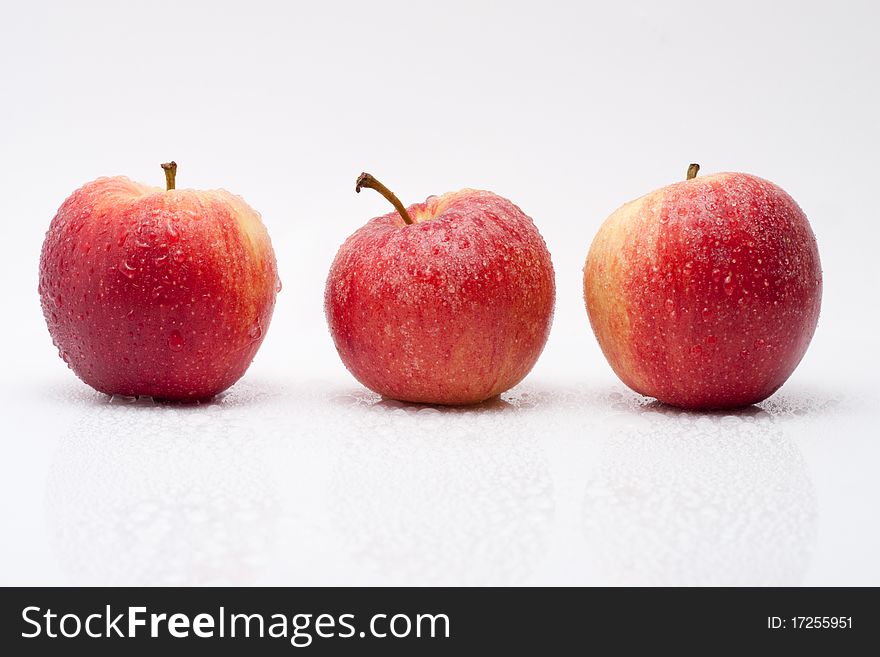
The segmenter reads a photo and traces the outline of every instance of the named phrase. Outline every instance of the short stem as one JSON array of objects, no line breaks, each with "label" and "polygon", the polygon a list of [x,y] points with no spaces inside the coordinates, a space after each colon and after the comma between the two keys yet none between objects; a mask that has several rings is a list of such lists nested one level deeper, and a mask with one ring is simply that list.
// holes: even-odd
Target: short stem
[{"label": "short stem", "polygon": [[700,166],[698,163],[691,163],[687,170],[687,181],[695,178],[699,172]]},{"label": "short stem", "polygon": [[356,182],[356,191],[358,194],[363,187],[372,189],[378,192],[392,204],[407,225],[414,223],[406,209],[397,196],[384,185],[368,173],[361,173]]},{"label": "short stem", "polygon": [[173,190],[175,189],[175,181],[177,166],[176,162],[172,161],[166,163],[160,164],[165,173],[166,181],[166,191]]}]

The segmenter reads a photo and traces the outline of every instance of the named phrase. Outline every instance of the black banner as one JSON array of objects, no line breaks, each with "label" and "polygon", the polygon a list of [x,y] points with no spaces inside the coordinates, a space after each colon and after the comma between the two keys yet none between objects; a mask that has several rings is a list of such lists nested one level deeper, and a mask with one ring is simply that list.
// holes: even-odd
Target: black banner
[{"label": "black banner", "polygon": [[216,588],[188,589],[40,588],[2,590],[0,647],[4,655],[55,654],[83,650],[90,655],[151,654],[173,655],[212,654],[282,655],[300,653],[330,655],[372,653],[410,655],[470,654],[469,650],[513,651],[517,654],[569,654],[589,650],[625,654],[636,649],[714,654],[719,649],[825,649],[848,655],[850,649],[872,645],[880,610],[875,589],[618,589],[524,588],[512,589]]}]

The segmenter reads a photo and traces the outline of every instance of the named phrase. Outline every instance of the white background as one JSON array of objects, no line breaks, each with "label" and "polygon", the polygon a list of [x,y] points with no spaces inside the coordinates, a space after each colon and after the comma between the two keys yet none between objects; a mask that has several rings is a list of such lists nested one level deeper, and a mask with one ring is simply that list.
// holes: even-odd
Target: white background
[{"label": "white background", "polygon": [[[0,22],[0,187],[2,303],[2,441],[0,445],[0,584],[232,583],[259,584],[464,583],[585,584],[599,583],[880,584],[878,513],[877,349],[877,195],[880,142],[878,4],[871,2],[301,2],[4,2]],[[817,334],[800,368],[770,401],[737,414],[687,414],[648,404],[619,384],[594,342],[582,304],[581,267],[592,238],[604,217],[625,201],[683,177],[691,160],[708,172],[740,169],[775,181],[796,198],[812,221],[824,263],[825,295]],[[284,286],[266,342],[244,379],[215,404],[192,408],[110,404],[67,371],[49,340],[36,294],[39,248],[54,211],[76,187],[99,176],[120,174],[161,185],[160,161],[179,162],[179,187],[228,187],[260,211],[272,237]],[[360,224],[389,209],[379,195],[352,191],[361,169],[376,174],[408,203],[461,187],[486,188],[509,197],[534,218],[554,258],[558,289],[556,320],[544,355],[523,385],[484,408],[444,412],[380,401],[351,379],[333,349],[321,309],[325,276],[336,249]]]}]

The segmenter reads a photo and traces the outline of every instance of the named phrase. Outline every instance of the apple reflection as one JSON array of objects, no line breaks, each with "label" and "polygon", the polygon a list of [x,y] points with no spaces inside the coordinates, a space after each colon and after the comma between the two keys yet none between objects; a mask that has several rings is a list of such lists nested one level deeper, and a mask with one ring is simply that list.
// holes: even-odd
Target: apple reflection
[{"label": "apple reflection", "polygon": [[586,484],[583,505],[583,529],[591,559],[595,559],[602,585],[796,585],[801,582],[808,567],[817,529],[817,502],[800,450],[785,433],[784,424],[757,406],[727,414],[690,414],[657,403],[644,408],[637,421],[607,437],[599,462]]},{"label": "apple reflection", "polygon": [[154,406],[151,400],[100,397],[96,407],[61,440],[52,463],[47,494],[47,512],[52,529],[53,547],[72,583],[92,585],[237,585],[257,583],[267,547],[272,542],[277,511],[276,497],[267,479],[259,442],[238,406],[221,401],[203,406]]},{"label": "apple reflection", "polygon": [[[497,398],[478,407],[452,408],[409,405],[386,400],[356,409],[344,435],[330,482],[330,512],[341,539],[357,563],[387,584],[425,585],[455,582],[460,585],[515,584],[527,578],[544,553],[554,513],[553,490],[546,459],[533,425],[521,418],[518,410]],[[337,413],[347,412],[337,403]]]}]

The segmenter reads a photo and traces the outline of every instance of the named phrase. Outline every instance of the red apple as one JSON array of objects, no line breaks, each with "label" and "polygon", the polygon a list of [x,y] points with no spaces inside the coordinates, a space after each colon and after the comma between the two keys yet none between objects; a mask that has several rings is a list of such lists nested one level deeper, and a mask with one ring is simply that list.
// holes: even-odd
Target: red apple
[{"label": "red apple", "polygon": [[531,219],[511,202],[490,192],[467,189],[442,195],[405,208],[391,192],[368,174],[361,174],[356,188],[373,187],[393,203],[397,211],[371,220],[346,240],[333,262],[326,285],[325,310],[332,336],[343,363],[363,385],[385,396],[404,401],[450,405],[479,403],[516,385],[530,371],[542,351],[550,329],[555,298],[554,272],[546,245]]},{"label": "red apple", "polygon": [[101,178],[78,189],[63,204],[51,223],[41,252],[39,292],[49,331],[62,358],[83,381],[105,394],[144,395],[170,400],[197,400],[209,398],[229,387],[243,375],[261,344],[272,315],[278,283],[274,251],[260,217],[244,200],[224,190],[203,191],[174,189],[175,163],[165,164],[167,190],[138,184],[124,177]]},{"label": "red apple", "polygon": [[623,382],[637,392],[675,406],[692,409],[729,408],[752,404],[767,398],[784,383],[804,356],[819,316],[823,279],[815,237],[803,212],[788,194],[768,181],[744,173],[725,173],[696,178],[697,165],[691,165],[687,180],[660,189],[622,206],[606,220],[593,242],[584,269],[585,302],[593,330],[608,361]]}]

